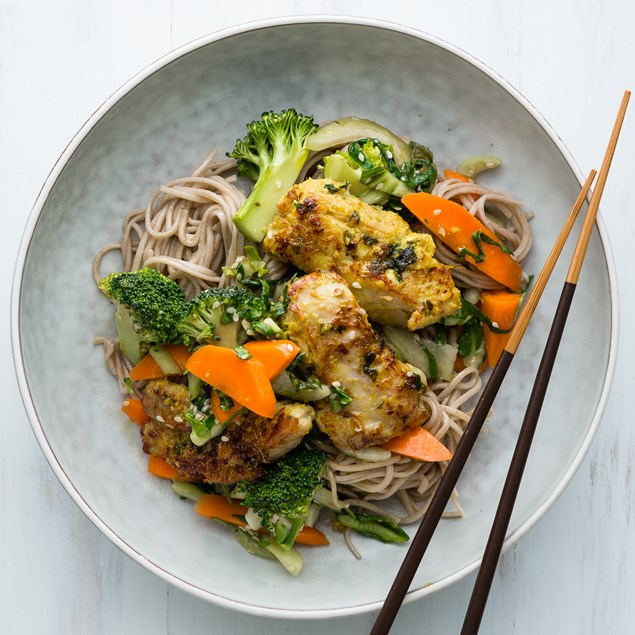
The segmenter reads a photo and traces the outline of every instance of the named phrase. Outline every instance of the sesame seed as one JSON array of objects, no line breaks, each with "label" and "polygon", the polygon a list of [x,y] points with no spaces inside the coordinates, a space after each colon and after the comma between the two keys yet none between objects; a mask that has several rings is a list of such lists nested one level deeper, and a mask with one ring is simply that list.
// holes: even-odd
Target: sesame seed
[{"label": "sesame seed", "polygon": [[221,437],[221,441],[223,442],[227,442],[229,441],[229,437],[225,436],[227,435],[222,435]]},{"label": "sesame seed", "polygon": [[499,326],[497,322],[493,321],[492,324],[493,327],[495,328],[499,328]]},{"label": "sesame seed", "polygon": [[181,417],[177,415],[177,416],[174,417],[174,421],[178,423],[182,423],[183,421],[182,417]]},{"label": "sesame seed", "polygon": [[341,383],[338,381],[333,381],[332,384],[332,386],[337,387],[341,387]]},{"label": "sesame seed", "polygon": [[386,153],[386,157],[389,159],[392,159],[393,157],[393,155],[391,151],[387,151]]},{"label": "sesame seed", "polygon": [[372,180],[369,176],[364,182],[364,184],[370,184]]},{"label": "sesame seed", "polygon": [[361,284],[357,281],[353,281],[351,285],[353,288],[360,289],[362,288]]},{"label": "sesame seed", "polygon": [[358,432],[362,432],[363,428],[361,425],[357,425],[355,428],[355,431]]},{"label": "sesame seed", "polygon": [[392,296],[387,296],[381,296],[381,299],[387,302],[392,302],[393,298]]},{"label": "sesame seed", "polygon": [[440,227],[438,228],[438,232],[441,236],[445,236],[446,234],[446,232],[444,228],[442,227]]},{"label": "sesame seed", "polygon": [[227,313],[231,315],[235,314],[236,313],[236,309],[233,307],[228,307],[227,309]]},{"label": "sesame seed", "polygon": [[240,319],[239,315],[235,312],[232,315],[232,320],[237,323]]},{"label": "sesame seed", "polygon": [[273,235],[274,235],[273,230],[269,230],[267,233],[267,239],[272,239]]},{"label": "sesame seed", "polygon": [[127,406],[130,404],[130,400],[127,399],[123,401],[122,406],[126,407]]},{"label": "sesame seed", "polygon": [[254,330],[248,329],[247,328],[246,333],[249,336],[254,336],[255,334]]},{"label": "sesame seed", "polygon": [[384,186],[384,184],[380,182],[380,183],[377,184],[375,189],[380,190],[382,190]]},{"label": "sesame seed", "polygon": [[362,162],[366,159],[365,158],[364,154],[360,152],[358,155],[358,158],[360,162]]},{"label": "sesame seed", "polygon": [[219,301],[215,301],[212,305],[212,309],[216,309],[219,308],[221,303]]},{"label": "sesame seed", "polygon": [[164,423],[165,422],[162,416],[161,415],[157,415],[156,417],[157,421],[162,422],[160,423]]},{"label": "sesame seed", "polygon": [[440,215],[442,212],[442,210],[441,209],[437,209],[433,211],[433,215],[436,216]]},{"label": "sesame seed", "polygon": [[411,371],[407,371],[409,372],[406,372],[406,376],[409,377],[413,377],[414,375],[415,374]]}]

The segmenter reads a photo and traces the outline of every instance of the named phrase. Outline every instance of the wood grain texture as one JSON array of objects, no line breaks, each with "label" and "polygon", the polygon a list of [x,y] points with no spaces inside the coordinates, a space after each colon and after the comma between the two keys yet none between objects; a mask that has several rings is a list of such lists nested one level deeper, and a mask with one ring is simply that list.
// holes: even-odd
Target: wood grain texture
[{"label": "wood grain texture", "polygon": [[[333,1],[212,3],[207,0],[57,0],[0,0],[0,186],[4,224],[0,239],[3,260],[0,323],[0,378],[5,389],[0,437],[0,634],[145,634],[161,635],[231,633],[242,635],[366,633],[374,616],[310,623],[260,619],[217,608],[169,586],[119,552],[76,508],[55,478],[39,450],[23,410],[13,372],[9,335],[9,302],[13,265],[24,223],[40,187],[66,143],[98,105],[131,76],[162,54],[207,32],[249,20],[288,14],[329,13],[376,17],[415,26],[471,52],[519,88],[556,129],[585,172],[599,163],[620,96],[635,83],[635,5],[625,0],[600,3],[593,0],[534,1],[456,0],[450,6],[444,3]],[[635,119],[628,115],[600,209],[613,245],[621,294],[622,325],[620,355],[610,401],[591,451],[569,487],[542,520],[501,559],[481,632],[493,635],[557,634],[616,635],[632,633],[635,620],[635,493],[634,489],[635,435],[632,419],[635,404],[630,363],[635,344],[632,322],[635,306],[630,273],[635,232],[632,168],[635,163]],[[397,634],[433,632],[448,635],[459,631],[474,575],[456,585],[403,608],[392,631]],[[594,372],[592,359],[586,372]]]}]

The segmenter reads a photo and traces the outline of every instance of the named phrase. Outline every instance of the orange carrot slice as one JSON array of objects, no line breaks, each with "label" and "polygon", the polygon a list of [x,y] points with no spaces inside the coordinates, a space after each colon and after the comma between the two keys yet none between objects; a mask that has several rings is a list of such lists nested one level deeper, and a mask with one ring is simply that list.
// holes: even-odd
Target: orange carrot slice
[{"label": "orange carrot slice", "polygon": [[[475,254],[479,250],[472,237],[477,231],[500,244],[498,238],[460,204],[423,192],[405,195],[402,199],[403,204],[434,234],[457,253],[464,249]],[[522,268],[514,258],[496,246],[483,242],[482,247],[484,258],[481,262],[475,262],[471,256],[467,255],[465,260],[498,282],[517,292],[521,291]]]},{"label": "orange carrot slice", "polygon": [[129,376],[131,380],[136,381],[163,378],[165,374],[159,365],[150,354],[148,354],[140,360],[131,370]]},{"label": "orange carrot slice", "polygon": [[158,456],[150,455],[148,458],[148,466],[147,468],[148,472],[156,476],[167,479],[174,479],[178,477],[178,472],[176,468],[165,461],[165,460]]},{"label": "orange carrot slice", "polygon": [[445,446],[423,427],[418,427],[410,430],[400,437],[393,438],[379,446],[392,452],[406,456],[419,461],[435,462],[442,461],[446,461],[452,459],[452,454]]},{"label": "orange carrot slice", "polygon": [[186,346],[180,345],[166,345],[164,348],[169,352],[181,369],[181,372],[185,370],[187,361],[190,355],[190,353]]},{"label": "orange carrot slice", "polygon": [[248,510],[242,505],[238,503],[230,502],[222,495],[210,494],[203,494],[195,505],[195,511],[204,517],[217,519],[236,526],[245,526],[244,516]]},{"label": "orange carrot slice", "polygon": [[254,358],[261,362],[265,366],[270,380],[275,379],[290,364],[300,351],[299,346],[290,340],[262,340],[247,342],[244,346]]},{"label": "orange carrot slice", "polygon": [[245,406],[234,400],[234,405],[228,410],[222,410],[220,407],[220,399],[218,395],[215,391],[212,391],[211,400],[211,409],[214,416],[220,424],[223,424],[238,412],[238,411]]},{"label": "orange carrot slice", "polygon": [[454,171],[453,170],[445,169],[443,173],[444,173],[444,178],[447,179],[445,180],[454,178],[463,181],[468,182],[471,180],[466,176],[464,175]]},{"label": "orange carrot slice", "polygon": [[329,541],[326,535],[318,529],[312,527],[304,526],[298,534],[296,538],[295,543],[303,545],[316,546],[328,545]]},{"label": "orange carrot slice", "polygon": [[193,374],[216,388],[255,413],[268,418],[272,418],[276,410],[276,398],[265,367],[262,363],[253,357],[245,360],[240,358],[233,349],[214,345],[206,345],[196,350],[189,358],[186,365],[186,369]]},{"label": "orange carrot slice", "polygon": [[144,411],[142,403],[139,399],[127,398],[122,404],[121,408],[122,412],[128,416],[131,420],[140,425],[142,425],[148,422],[150,418]]},{"label": "orange carrot slice", "polygon": [[[522,299],[522,294],[512,293],[504,291],[482,291],[480,302],[481,310],[499,329],[511,329],[515,321]],[[487,361],[490,367],[494,367],[503,351],[510,337],[510,333],[498,334],[491,331],[484,322],[483,327],[484,340],[487,353]]]}]

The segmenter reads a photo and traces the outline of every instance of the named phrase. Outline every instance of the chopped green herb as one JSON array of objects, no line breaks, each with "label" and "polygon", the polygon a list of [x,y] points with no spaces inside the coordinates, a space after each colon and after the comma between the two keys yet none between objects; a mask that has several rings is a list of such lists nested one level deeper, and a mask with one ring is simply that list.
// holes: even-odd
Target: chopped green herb
[{"label": "chopped green herb", "polygon": [[241,346],[238,346],[233,349],[236,354],[240,359],[247,360],[251,358],[252,356],[249,352],[244,346],[240,345]]},{"label": "chopped green herb", "polygon": [[352,399],[339,385],[333,385],[333,383],[330,387],[331,393],[329,397],[329,404],[334,412],[339,412],[345,407],[351,403]]},{"label": "chopped green herb", "polygon": [[485,255],[482,248],[482,242],[499,248],[504,253],[511,255],[512,251],[501,243],[487,236],[481,229],[471,234],[478,251],[476,254],[464,248],[459,251],[458,256],[459,258],[464,259],[469,255],[475,263],[482,263],[485,259]]},{"label": "chopped green herb", "polygon": [[329,193],[334,194],[335,194],[340,191],[348,189],[350,184],[347,180],[343,185],[338,186],[334,184],[330,183],[325,184],[325,188]]}]

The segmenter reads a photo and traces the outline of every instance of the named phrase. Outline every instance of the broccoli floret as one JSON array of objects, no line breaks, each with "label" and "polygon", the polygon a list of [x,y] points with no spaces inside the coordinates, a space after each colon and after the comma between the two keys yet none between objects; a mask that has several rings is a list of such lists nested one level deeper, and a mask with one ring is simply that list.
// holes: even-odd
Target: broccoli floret
[{"label": "broccoli floret", "polygon": [[273,536],[276,543],[286,550],[290,550],[305,521],[313,495],[323,484],[322,475],[326,461],[326,453],[299,446],[281,459],[271,467],[263,479],[257,482],[241,481],[237,487],[246,495],[243,503],[258,515],[262,524]]},{"label": "broccoli floret", "polygon": [[134,364],[138,363],[151,346],[169,343],[179,343],[180,339],[176,326],[187,312],[187,304],[179,285],[152,268],[145,268],[138,271],[114,273],[101,280],[98,285],[100,289],[115,306],[115,322],[119,337],[120,347],[124,355]]},{"label": "broccoli floret", "polygon": [[234,221],[238,229],[251,241],[258,242],[263,240],[267,228],[277,213],[276,205],[281,197],[295,182],[308,156],[307,140],[318,128],[312,117],[303,115],[291,108],[278,113],[270,111],[262,114],[260,120],[254,121],[247,125],[249,132],[243,140],[237,140],[233,151],[227,154],[237,160],[237,170],[239,175],[249,177],[255,184],[249,196],[234,217]]},{"label": "broccoli floret", "polygon": [[242,320],[246,319],[250,322],[258,322],[268,315],[268,306],[261,296],[255,294],[247,288],[225,287],[205,290],[188,303],[188,312],[178,325],[177,329],[186,345],[191,346],[203,343],[213,343],[233,348],[239,345],[239,337]]}]

